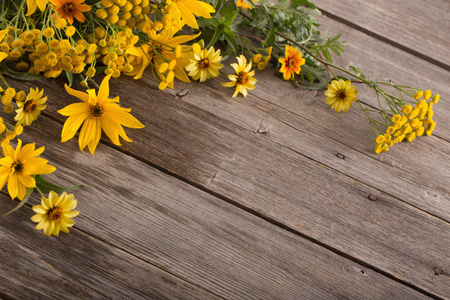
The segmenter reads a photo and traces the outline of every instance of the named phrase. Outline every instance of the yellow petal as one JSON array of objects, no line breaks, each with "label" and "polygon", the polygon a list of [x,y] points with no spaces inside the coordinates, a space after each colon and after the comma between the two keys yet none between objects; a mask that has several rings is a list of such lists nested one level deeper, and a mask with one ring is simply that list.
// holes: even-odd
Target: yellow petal
[{"label": "yellow petal", "polygon": [[65,83],[65,88],[67,92],[71,95],[76,97],[80,99],[84,102],[87,103],[89,99],[89,98],[88,94],[77,90],[75,90],[71,88],[66,84]]}]

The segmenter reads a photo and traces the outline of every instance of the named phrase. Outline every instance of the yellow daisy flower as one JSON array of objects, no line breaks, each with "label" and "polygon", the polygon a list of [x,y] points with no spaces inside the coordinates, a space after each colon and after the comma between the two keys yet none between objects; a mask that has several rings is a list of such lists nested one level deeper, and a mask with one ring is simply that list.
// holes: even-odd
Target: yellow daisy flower
[{"label": "yellow daisy flower", "polygon": [[339,81],[335,80],[332,81],[331,84],[328,84],[328,90],[324,92],[327,97],[325,102],[330,105],[330,108],[335,110],[335,112],[340,112],[341,110],[345,112],[352,106],[353,102],[357,100],[357,96],[358,92],[353,85],[352,87],[350,81],[344,81],[343,79],[339,79]]},{"label": "yellow daisy flower", "polygon": [[42,158],[36,157],[44,151],[44,147],[35,150],[35,143],[25,145],[22,149],[22,141],[19,139],[15,150],[9,143],[2,143],[2,146],[4,157],[0,159],[0,189],[2,189],[7,181],[7,189],[12,199],[17,198],[23,200],[26,193],[26,189],[36,187],[36,183],[34,177],[37,174],[48,174],[53,172],[57,169],[55,167],[47,164],[48,161]]},{"label": "yellow daisy flower", "polygon": [[305,60],[306,59],[302,58],[302,53],[298,51],[298,49],[288,45],[286,45],[285,56],[285,58],[281,58],[278,60],[282,65],[279,71],[284,74],[283,75],[284,80],[290,80],[294,78],[294,73],[299,74],[299,73],[301,69],[301,65],[305,64]]},{"label": "yellow daisy flower", "polygon": [[131,143],[131,141],[124,132],[122,126],[133,128],[142,128],[145,126],[129,113],[130,109],[123,108],[118,105],[119,97],[112,99],[108,98],[109,94],[109,81],[112,75],[108,75],[103,79],[97,95],[94,89],[89,89],[86,93],[72,89],[65,84],[66,91],[71,95],[80,99],[84,102],[71,104],[58,111],[61,114],[69,117],[64,124],[61,136],[61,142],[65,142],[72,139],[82,124],[83,125],[79,136],[79,145],[81,152],[87,146],[92,156],[100,140],[102,129],[115,145],[120,145],[119,136]]},{"label": "yellow daisy flower", "polygon": [[211,13],[215,12],[214,8],[210,4],[197,0],[172,0],[170,4],[172,5],[176,5],[181,15],[181,19],[189,26],[197,29],[199,28],[196,20],[195,15],[205,18],[211,18]]},{"label": "yellow daisy flower", "polygon": [[236,85],[236,90],[232,97],[237,97],[238,93],[242,93],[245,98],[247,95],[247,90],[251,90],[255,89],[254,84],[258,81],[253,77],[256,71],[250,71],[252,66],[251,60],[247,65],[247,61],[244,55],[241,55],[235,59],[239,60],[237,65],[236,63],[231,64],[237,75],[227,75],[231,82],[221,83],[224,87],[232,87]]},{"label": "yellow daisy flower", "polygon": [[187,74],[195,80],[202,82],[208,79],[214,78],[219,76],[219,71],[224,65],[219,63],[222,58],[220,55],[220,49],[216,51],[213,46],[208,50],[204,49],[199,53],[193,53],[189,58],[191,63],[185,68],[189,73]]},{"label": "yellow daisy flower", "polygon": [[58,236],[60,231],[67,233],[69,232],[68,227],[72,227],[75,223],[70,218],[76,217],[79,213],[79,211],[72,211],[77,205],[77,200],[74,199],[74,195],[63,192],[60,197],[55,191],[50,191],[48,199],[44,195],[41,199],[41,204],[32,207],[33,211],[37,213],[31,217],[31,221],[38,223],[35,228],[39,230],[43,229],[44,233],[48,236],[52,235]]},{"label": "yellow daisy flower", "polygon": [[15,110],[17,114],[14,119],[17,121],[17,125],[24,124],[22,125],[28,126],[32,124],[38,117],[41,111],[45,109],[48,106],[43,104],[47,101],[47,97],[43,97],[43,88],[40,92],[38,88],[35,89],[30,88],[30,92],[27,97],[24,101],[17,101],[18,109]]}]

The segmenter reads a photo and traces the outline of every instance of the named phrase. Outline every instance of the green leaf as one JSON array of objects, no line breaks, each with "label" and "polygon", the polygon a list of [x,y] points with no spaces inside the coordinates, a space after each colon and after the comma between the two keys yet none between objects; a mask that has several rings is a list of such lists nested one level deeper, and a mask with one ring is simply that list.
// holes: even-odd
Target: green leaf
[{"label": "green leaf", "polygon": [[34,189],[32,188],[28,188],[27,187],[25,196],[24,198],[15,208],[3,215],[3,217],[4,217],[16,211],[22,207],[22,206],[26,204],[26,203],[30,197]]},{"label": "green leaf", "polygon": [[101,67],[97,67],[95,68],[96,70],[94,77],[98,75],[99,74],[103,73],[107,68],[107,66],[103,66]]},{"label": "green leaf", "polygon": [[1,73],[18,80],[29,81],[35,81],[40,80],[44,78],[42,75],[26,73],[27,72],[20,72],[14,71],[8,68],[4,60],[0,64],[0,69]]},{"label": "green leaf", "polygon": [[206,48],[208,49],[216,43],[218,39],[222,36],[223,32],[223,26],[218,26],[215,31],[214,34]]},{"label": "green leaf", "polygon": [[219,13],[222,17],[227,18],[235,11],[236,7],[236,6],[233,0],[226,0],[222,7],[219,11]]},{"label": "green leaf", "polygon": [[67,192],[80,187],[85,187],[82,185],[78,185],[66,188],[60,187],[49,182],[45,180],[42,176],[38,174],[35,177],[36,182],[36,186],[42,193],[47,194],[51,191],[53,191],[59,194],[64,193],[62,192]]},{"label": "green leaf", "polygon": [[70,71],[65,71],[65,74],[68,80],[68,86],[71,87],[72,87],[73,81],[73,73]]},{"label": "green leaf", "polygon": [[272,15],[269,12],[268,17],[269,15],[270,28],[266,38],[262,44],[263,49],[267,44],[272,45],[275,43],[275,28]]},{"label": "green leaf", "polygon": [[227,41],[229,45],[233,47],[235,53],[237,54],[239,49],[239,47],[235,38],[234,33],[230,32],[232,31],[226,30],[229,28],[225,28],[224,33],[225,40]]},{"label": "green leaf", "polygon": [[[213,3],[214,10],[217,12],[222,5],[222,0],[214,0]],[[204,19],[206,18],[201,18]]]},{"label": "green leaf", "polygon": [[313,90],[322,90],[327,89],[327,86],[328,82],[322,82],[320,83],[313,83],[307,84],[299,83],[298,85],[302,88]]},{"label": "green leaf", "polygon": [[301,5],[305,5],[308,6],[313,9],[317,9],[317,7],[311,2],[307,0],[292,0],[290,6],[292,8],[294,8]]},{"label": "green leaf", "polygon": [[233,13],[228,16],[223,23],[223,24],[227,27],[231,26],[239,11],[239,9],[235,9]]}]

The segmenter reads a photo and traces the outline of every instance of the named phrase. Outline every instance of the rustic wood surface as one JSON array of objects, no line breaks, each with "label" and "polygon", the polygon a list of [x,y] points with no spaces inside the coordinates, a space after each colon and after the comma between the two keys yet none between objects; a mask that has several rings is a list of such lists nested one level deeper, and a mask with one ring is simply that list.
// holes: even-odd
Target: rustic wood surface
[{"label": "rustic wood surface", "polygon": [[[324,10],[323,29],[335,34],[341,32],[350,45],[342,57],[335,59],[342,65],[357,65],[371,77],[396,83],[408,83],[441,94],[441,101],[435,106],[437,127],[432,136],[396,145],[387,153],[374,155],[367,122],[362,111],[356,105],[346,113],[335,114],[324,102],[323,91],[310,91],[296,88],[274,77],[275,69],[257,73],[257,88],[246,97],[231,98],[232,90],[221,86],[222,77],[201,84],[176,82],[174,90],[158,91],[150,72],[137,82],[127,77],[112,81],[111,94],[120,96],[122,107],[132,107],[132,113],[147,126],[143,129],[126,131],[133,142],[114,147],[105,137],[99,145],[95,156],[79,151],[77,139],[60,144],[60,134],[64,120],[56,111],[77,100],[65,93],[62,80],[42,80],[37,83],[48,96],[49,107],[38,121],[24,131],[22,140],[47,147],[42,156],[57,167],[57,171],[44,177],[60,185],[84,184],[86,188],[74,190],[80,213],[70,234],[48,237],[33,228],[31,206],[40,202],[36,195],[18,212],[0,219],[0,299],[15,299],[288,299],[450,299],[450,123],[449,118],[449,5],[447,1],[434,1],[424,10],[425,1],[341,1],[338,6],[334,1],[317,0],[318,7]],[[0,213],[12,209],[17,203],[10,200],[4,189],[0,203]],[[358,85],[361,101],[373,104],[372,94]],[[37,84],[7,79],[17,87],[26,89]]]}]

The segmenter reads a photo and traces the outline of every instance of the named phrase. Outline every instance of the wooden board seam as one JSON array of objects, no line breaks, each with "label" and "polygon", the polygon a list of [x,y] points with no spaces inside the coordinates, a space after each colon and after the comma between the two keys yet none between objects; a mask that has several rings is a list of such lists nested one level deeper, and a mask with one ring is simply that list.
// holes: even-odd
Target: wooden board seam
[{"label": "wooden board seam", "polygon": [[403,45],[397,42],[387,38],[374,32],[364,28],[358,25],[331,13],[329,11],[319,8],[319,9],[323,15],[352,28],[353,28],[370,36],[381,41],[399,49],[412,55],[420,59],[430,63],[447,71],[450,71],[450,65],[435,59],[422,53],[410,48]]}]

